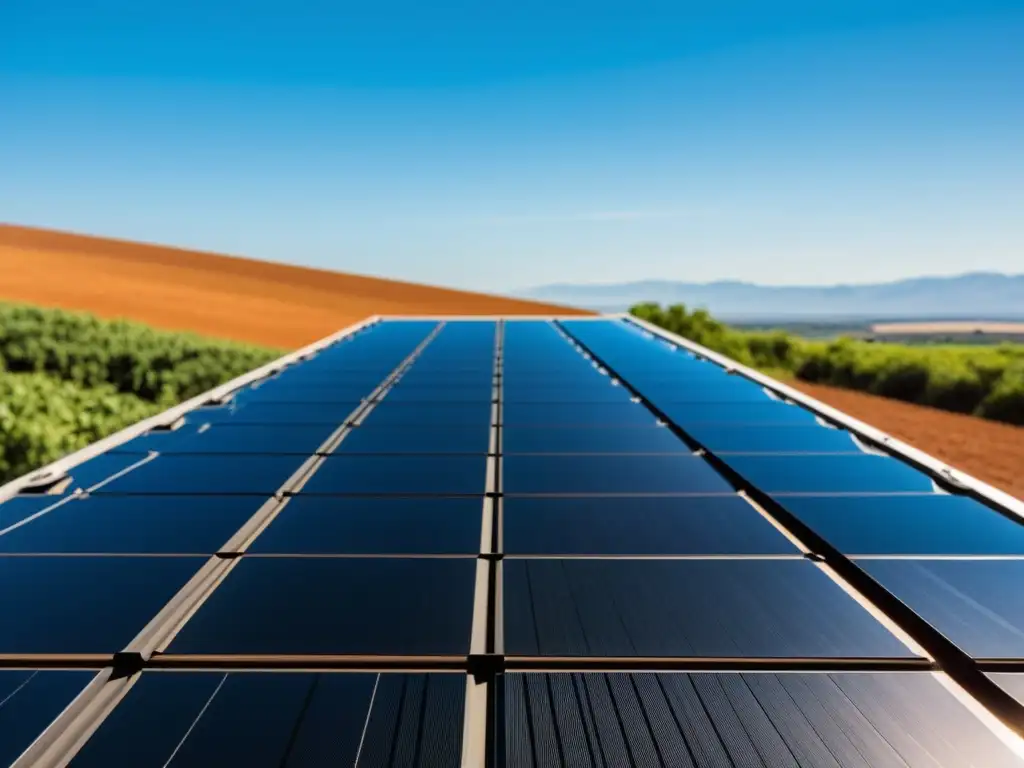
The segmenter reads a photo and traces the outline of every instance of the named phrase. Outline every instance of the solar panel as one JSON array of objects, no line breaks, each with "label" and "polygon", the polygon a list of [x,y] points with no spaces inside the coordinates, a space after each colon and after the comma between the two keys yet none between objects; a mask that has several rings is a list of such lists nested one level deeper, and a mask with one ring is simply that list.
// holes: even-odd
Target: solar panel
[{"label": "solar panel", "polygon": [[853,438],[862,428],[832,413],[829,426],[797,395],[705,357],[708,353],[624,320],[383,320],[280,361],[275,372],[184,414],[164,414],[164,426],[85,451],[77,466],[3,488],[0,509],[0,765],[132,765],[683,766],[993,768],[1023,764],[1024,742],[1009,734],[1024,720],[1024,675],[1002,675],[1024,660],[1023,527],[1009,506],[983,489],[960,494],[943,473],[911,464],[889,440]]},{"label": "solar panel", "polygon": [[691,448],[670,430],[663,427],[638,426],[597,428],[557,428],[508,426],[502,429],[502,451],[506,454],[551,454],[682,453],[692,453]]},{"label": "solar panel", "polygon": [[850,555],[1024,555],[1024,523],[1000,514],[969,498],[949,495],[930,495],[800,496],[778,497],[781,505],[843,552]]},{"label": "solar panel", "polygon": [[254,553],[290,554],[456,554],[475,555],[480,551],[482,503],[479,498],[467,497],[455,498],[433,497],[418,498],[392,497],[337,497],[300,495],[291,499],[247,551]]},{"label": "solar panel", "polygon": [[929,675],[898,673],[787,673],[593,674],[510,674],[504,682],[505,765],[515,768],[545,764],[541,756],[564,755],[564,765],[668,765],[695,768],[718,766],[813,768],[873,768],[883,766],[942,766],[1004,768],[1021,765],[1021,759],[978,720],[957,698]]},{"label": "solar panel", "polygon": [[322,466],[303,487],[303,493],[338,494],[417,494],[440,495],[482,495],[485,491],[487,456],[451,455],[376,456],[372,455],[335,455],[326,458]]},{"label": "solar panel", "polygon": [[460,719],[466,687],[458,675],[449,674],[194,672],[152,672],[144,673],[71,763],[75,768],[107,768],[113,765],[156,766],[173,764],[271,766],[361,765],[394,764],[393,755],[408,765],[458,766],[462,736]]},{"label": "solar panel", "polygon": [[860,455],[809,455],[787,456],[763,455],[732,455],[724,457],[725,464],[762,490],[771,493],[926,493],[934,490],[934,484],[931,478],[908,465],[886,456],[864,454]]},{"label": "solar panel", "polygon": [[129,554],[216,553],[267,501],[261,496],[127,496],[96,495],[73,499],[0,536],[0,553],[13,554],[54,553],[110,553]]},{"label": "solar panel", "polygon": [[124,649],[145,626],[203,565],[205,558],[186,557],[55,557],[2,555],[0,559],[0,614],[6,617],[0,636],[0,655],[39,654],[100,654],[110,656]]},{"label": "solar panel", "polygon": [[605,560],[508,559],[504,563],[505,646],[507,654],[529,656],[680,657],[906,657],[911,653],[819,569],[806,560],[689,560],[685,559]]},{"label": "solar panel", "polygon": [[95,672],[79,671],[25,669],[0,670],[0,764],[11,765],[22,753],[67,706],[76,698],[95,676]]},{"label": "solar panel", "polygon": [[503,500],[504,550],[506,554],[545,555],[718,555],[797,554],[797,549],[744,499],[734,495],[699,497],[584,497],[580,498],[510,497]]},{"label": "solar panel", "polygon": [[503,491],[509,494],[589,494],[698,493],[729,493],[733,489],[703,458],[687,454],[620,456],[594,455],[587,456],[569,455],[519,455],[507,455],[503,462]]},{"label": "solar panel", "polygon": [[862,560],[857,563],[885,588],[974,658],[1024,658],[1024,591],[1020,588],[1024,575],[1024,560],[956,560]]},{"label": "solar panel", "polygon": [[299,455],[251,455],[221,454],[208,456],[171,454],[159,456],[154,460],[116,478],[100,488],[96,493],[141,494],[252,494],[268,496],[276,492],[302,465],[306,457]]},{"label": "solar panel", "polygon": [[324,655],[418,656],[427,655],[465,655],[469,650],[476,564],[474,559],[383,559],[246,557],[233,569],[169,645],[168,654],[219,654],[307,656]]}]

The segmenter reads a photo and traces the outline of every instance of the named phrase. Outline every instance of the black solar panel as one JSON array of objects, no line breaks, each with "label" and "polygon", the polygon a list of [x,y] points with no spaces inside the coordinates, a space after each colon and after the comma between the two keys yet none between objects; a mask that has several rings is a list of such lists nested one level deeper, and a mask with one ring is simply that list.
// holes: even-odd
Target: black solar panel
[{"label": "black solar panel", "polygon": [[275,373],[112,447],[67,470],[44,474],[0,507],[0,765],[145,766],[593,766],[1001,768],[1023,764],[1024,682],[1024,626],[1024,528],[1016,515],[871,445],[751,379],[621,320],[404,320],[384,320],[280,363]]}]

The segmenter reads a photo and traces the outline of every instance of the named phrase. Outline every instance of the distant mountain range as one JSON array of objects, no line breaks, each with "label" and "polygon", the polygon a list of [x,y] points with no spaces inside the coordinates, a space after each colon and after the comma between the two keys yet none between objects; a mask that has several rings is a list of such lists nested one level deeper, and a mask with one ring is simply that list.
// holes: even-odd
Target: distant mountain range
[{"label": "distant mountain range", "polygon": [[682,303],[693,309],[704,307],[718,317],[735,320],[828,318],[873,319],[1024,319],[1024,274],[1014,275],[978,272],[949,277],[925,277],[875,284],[818,286],[768,286],[736,281],[720,281],[704,284],[653,280],[614,284],[554,284],[517,292],[520,297],[606,312],[624,311],[636,303],[650,301],[666,304]]}]

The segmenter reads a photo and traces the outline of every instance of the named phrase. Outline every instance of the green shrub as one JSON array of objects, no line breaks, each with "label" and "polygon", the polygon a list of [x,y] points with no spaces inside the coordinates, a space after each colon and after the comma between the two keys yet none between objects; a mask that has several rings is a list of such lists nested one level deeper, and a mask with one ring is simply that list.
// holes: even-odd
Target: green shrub
[{"label": "green shrub", "polygon": [[110,385],[85,388],[73,382],[59,380],[44,374],[22,374],[0,373],[0,482],[5,482],[48,463],[160,411],[164,406],[144,401],[136,396],[119,393]]},{"label": "green shrub", "polygon": [[185,400],[281,356],[279,351],[224,341],[206,339],[192,334],[159,331],[141,324],[124,321],[105,321],[86,314],[31,307],[0,305],[0,358],[6,371],[43,373],[87,387],[109,384],[119,392],[133,394],[147,401],[168,403]]},{"label": "green shrub", "polygon": [[682,304],[666,308],[649,303],[634,307],[632,314],[741,362],[775,374],[782,370],[792,373],[802,380],[869,392],[887,397],[1017,424],[1024,423],[1021,400],[1024,389],[1024,345],[972,346],[953,345],[909,346],[873,343],[846,338],[830,342],[809,341],[780,332],[744,332],[733,329],[715,320],[704,310],[688,313]]}]

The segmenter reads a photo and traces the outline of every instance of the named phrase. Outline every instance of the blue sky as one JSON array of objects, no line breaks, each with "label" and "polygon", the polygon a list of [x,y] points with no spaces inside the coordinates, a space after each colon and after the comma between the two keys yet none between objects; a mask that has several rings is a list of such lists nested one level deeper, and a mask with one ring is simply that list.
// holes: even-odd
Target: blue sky
[{"label": "blue sky", "polygon": [[122,0],[0,3],[0,219],[497,292],[552,282],[606,282],[656,278],[698,281],[737,279],[769,283],[863,282],[982,269],[1024,273],[1024,3],[946,0],[618,2],[417,3],[401,0],[352,5],[321,0],[147,3]]}]

